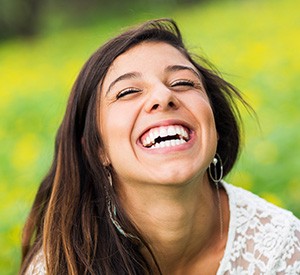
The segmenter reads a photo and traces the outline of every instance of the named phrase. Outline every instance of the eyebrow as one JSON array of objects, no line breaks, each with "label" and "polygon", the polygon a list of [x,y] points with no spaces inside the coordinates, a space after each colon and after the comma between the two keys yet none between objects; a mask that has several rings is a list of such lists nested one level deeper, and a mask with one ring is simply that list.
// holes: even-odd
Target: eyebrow
[{"label": "eyebrow", "polygon": [[116,85],[119,81],[135,78],[137,78],[141,76],[141,74],[137,72],[128,72],[130,73],[126,73],[118,77],[113,81],[112,81],[107,90],[106,94],[108,94],[114,85]]},{"label": "eyebrow", "polygon": [[197,77],[201,80],[200,74],[193,68],[189,66],[183,65],[169,65],[171,66],[167,66],[165,70],[167,72],[174,72],[183,70],[187,70],[191,72]]}]

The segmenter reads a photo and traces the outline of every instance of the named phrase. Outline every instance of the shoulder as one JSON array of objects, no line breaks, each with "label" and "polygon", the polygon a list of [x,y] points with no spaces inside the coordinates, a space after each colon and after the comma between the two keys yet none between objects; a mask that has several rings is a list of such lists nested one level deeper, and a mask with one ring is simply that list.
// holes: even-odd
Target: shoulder
[{"label": "shoulder", "polygon": [[[292,226],[300,227],[300,220],[294,216],[292,212],[281,208],[273,204],[250,192],[239,187],[236,187],[227,183],[224,183],[224,186],[228,195],[231,211],[235,211],[239,216],[238,217],[252,218],[257,219],[264,224],[273,224],[276,228],[281,229]],[[238,220],[241,222],[243,220]]]},{"label": "shoulder", "polygon": [[230,210],[230,232],[232,240],[230,252],[231,264],[239,267],[248,265],[247,271],[252,269],[253,274],[257,274],[254,272],[276,272],[276,274],[295,274],[300,271],[300,220],[295,217],[291,212],[280,208],[268,202],[254,194],[241,188],[235,187],[229,184],[223,183],[229,198]]}]

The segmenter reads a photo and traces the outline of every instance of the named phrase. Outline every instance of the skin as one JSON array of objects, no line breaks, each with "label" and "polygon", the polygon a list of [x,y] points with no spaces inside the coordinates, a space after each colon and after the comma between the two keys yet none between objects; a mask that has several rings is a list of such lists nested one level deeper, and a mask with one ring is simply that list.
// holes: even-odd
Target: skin
[{"label": "skin", "polygon": [[[195,67],[175,48],[163,42],[144,42],[134,47],[115,59],[103,82],[100,98],[100,130],[104,144],[104,152],[101,156],[107,164],[111,164],[115,172],[117,189],[123,206],[151,246],[164,274],[198,274],[200,269],[204,274],[215,274],[223,255],[226,242],[226,233],[220,240],[220,224],[216,191],[208,181],[207,168],[215,155],[217,143],[217,134],[212,110],[205,89]],[[174,147],[156,148],[146,148],[142,145],[141,136],[150,129],[159,126],[175,125],[189,127],[190,137],[188,142]],[[221,189],[221,203],[223,211],[224,230],[228,230],[228,201],[225,192]]]}]

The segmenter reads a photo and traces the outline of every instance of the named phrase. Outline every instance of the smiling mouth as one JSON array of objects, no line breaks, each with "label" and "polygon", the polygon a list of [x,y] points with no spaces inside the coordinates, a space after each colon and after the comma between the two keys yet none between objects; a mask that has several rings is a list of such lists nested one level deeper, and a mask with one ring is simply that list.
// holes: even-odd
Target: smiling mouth
[{"label": "smiling mouth", "polygon": [[172,147],[187,143],[190,139],[190,130],[187,128],[181,125],[172,125],[168,126],[162,126],[153,128],[148,131],[144,134],[142,135],[141,140],[143,147],[148,148],[157,148]]}]

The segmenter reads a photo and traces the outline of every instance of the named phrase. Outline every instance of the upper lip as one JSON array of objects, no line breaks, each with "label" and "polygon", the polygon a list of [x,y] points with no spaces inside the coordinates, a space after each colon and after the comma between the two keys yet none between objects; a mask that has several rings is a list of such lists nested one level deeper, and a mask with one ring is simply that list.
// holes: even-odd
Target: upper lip
[{"label": "upper lip", "polygon": [[154,128],[162,126],[180,125],[181,125],[189,130],[190,132],[193,131],[193,127],[188,123],[185,121],[177,119],[167,119],[169,120],[165,120],[154,123],[150,125],[142,131],[138,138],[138,141],[141,142],[141,137],[147,132],[151,129]]}]

